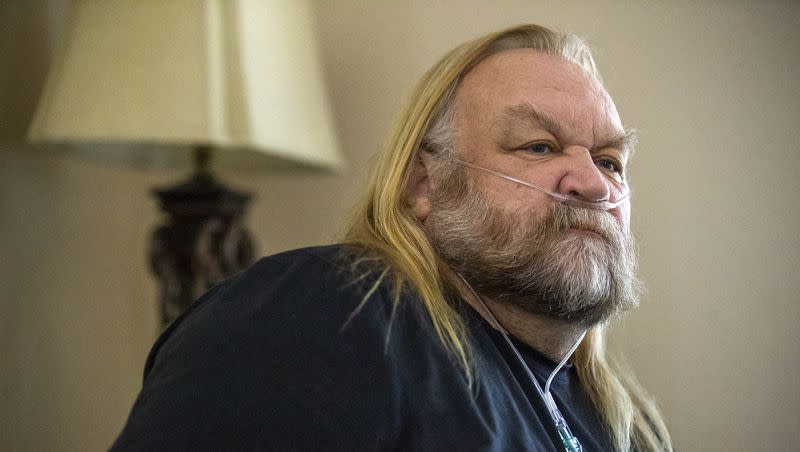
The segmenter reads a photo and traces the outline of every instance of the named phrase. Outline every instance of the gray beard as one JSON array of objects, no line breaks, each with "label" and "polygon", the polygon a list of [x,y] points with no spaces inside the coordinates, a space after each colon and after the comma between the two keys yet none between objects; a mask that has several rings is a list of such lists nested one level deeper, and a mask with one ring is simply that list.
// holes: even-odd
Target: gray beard
[{"label": "gray beard", "polygon": [[444,261],[463,276],[477,292],[498,302],[514,305],[528,312],[570,322],[585,328],[607,321],[613,316],[637,307],[641,285],[636,276],[636,255],[633,240],[609,213],[570,206],[554,202],[543,218],[539,219],[532,213],[525,211],[510,213],[491,205],[485,196],[464,180],[463,172],[457,169],[453,171],[445,184],[431,194],[431,212],[424,223],[424,228],[434,248]]}]

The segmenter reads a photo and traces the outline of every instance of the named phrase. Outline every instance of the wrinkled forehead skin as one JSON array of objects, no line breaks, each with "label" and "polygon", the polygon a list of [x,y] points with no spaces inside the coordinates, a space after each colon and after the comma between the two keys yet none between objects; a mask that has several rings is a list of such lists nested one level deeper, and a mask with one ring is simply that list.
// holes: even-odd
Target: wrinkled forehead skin
[{"label": "wrinkled forehead skin", "polygon": [[[562,126],[565,133],[563,146],[579,145],[591,149],[605,136],[623,131],[622,123],[612,99],[599,81],[581,67],[557,55],[546,54],[532,49],[514,49],[500,52],[481,62],[466,75],[456,90],[455,99],[457,133],[456,137],[457,147],[467,152],[475,152],[473,144],[477,133],[490,133],[504,117],[504,111],[509,107],[528,103],[554,117]],[[462,138],[467,142],[459,142]]]}]

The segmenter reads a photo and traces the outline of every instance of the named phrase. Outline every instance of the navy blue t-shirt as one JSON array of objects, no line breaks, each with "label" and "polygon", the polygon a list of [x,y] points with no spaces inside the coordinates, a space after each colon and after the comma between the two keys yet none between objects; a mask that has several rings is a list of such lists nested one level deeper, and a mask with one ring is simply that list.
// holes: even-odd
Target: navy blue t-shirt
[{"label": "navy blue t-shirt", "polygon": [[[523,368],[501,336],[465,303],[461,308],[467,322],[477,383],[470,388],[462,369],[439,342],[420,300],[410,293],[395,307],[390,283],[382,283],[353,316],[375,277],[354,281],[341,245],[294,250],[262,259],[246,271],[211,289],[163,333],[152,349],[145,366],[144,386],[112,451],[149,450],[294,450],[509,451],[561,451],[562,447],[544,405]],[[579,384],[575,368],[568,363],[555,378],[551,390],[568,423],[586,452],[612,450],[609,436]],[[517,340],[517,347],[542,386],[556,364]]]}]

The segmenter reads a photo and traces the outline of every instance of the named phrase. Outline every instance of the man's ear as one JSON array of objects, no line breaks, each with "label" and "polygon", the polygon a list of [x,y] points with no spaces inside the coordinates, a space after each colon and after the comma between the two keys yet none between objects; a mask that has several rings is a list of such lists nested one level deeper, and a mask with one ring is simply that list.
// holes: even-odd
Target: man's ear
[{"label": "man's ear", "polygon": [[423,222],[425,221],[430,212],[430,200],[429,196],[430,188],[430,181],[428,172],[427,157],[423,151],[418,153],[413,165],[408,183],[405,192],[405,203],[410,212],[418,221]]}]

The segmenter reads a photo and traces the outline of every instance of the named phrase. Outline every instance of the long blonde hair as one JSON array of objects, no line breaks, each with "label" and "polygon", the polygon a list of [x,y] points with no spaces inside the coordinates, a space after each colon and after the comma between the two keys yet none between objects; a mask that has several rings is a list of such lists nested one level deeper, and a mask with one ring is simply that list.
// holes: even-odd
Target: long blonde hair
[{"label": "long blonde hair", "polygon": [[[452,50],[424,75],[413,92],[379,158],[368,187],[367,195],[355,212],[345,240],[367,251],[361,258],[375,260],[381,270],[379,281],[385,277],[392,278],[396,305],[401,302],[403,290],[416,290],[429,315],[440,342],[459,362],[471,384],[474,380],[470,348],[465,322],[457,310],[447,302],[440,260],[418,222],[404,204],[406,190],[412,169],[423,141],[441,141],[445,135],[454,92],[464,75],[487,57],[505,50],[517,48],[531,48],[545,53],[558,55],[580,66],[600,81],[600,76],[589,48],[581,39],[573,35],[558,33],[537,25],[521,25],[470,41]],[[655,405],[636,382],[631,372],[612,365],[606,357],[605,326],[598,326],[591,329],[573,357],[581,383],[610,432],[617,450],[672,450],[669,434]]]}]

